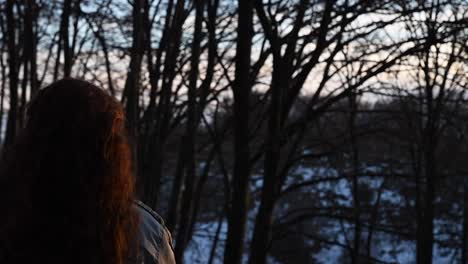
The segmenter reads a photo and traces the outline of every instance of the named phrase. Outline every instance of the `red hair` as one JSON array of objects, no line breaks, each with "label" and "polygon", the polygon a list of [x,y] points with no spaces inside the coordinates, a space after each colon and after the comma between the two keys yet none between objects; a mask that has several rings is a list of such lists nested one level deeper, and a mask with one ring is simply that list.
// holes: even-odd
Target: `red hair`
[{"label": "red hair", "polygon": [[97,87],[87,82],[74,79],[63,79],[39,91],[28,107],[26,127],[21,131],[15,144],[6,154],[1,169],[1,209],[7,215],[0,224],[0,261],[2,256],[10,263],[96,263],[123,264],[132,252],[136,252],[136,234],[138,223],[138,217],[132,206],[134,195],[134,177],[132,173],[130,151],[125,131],[124,114],[122,107],[115,99]]}]

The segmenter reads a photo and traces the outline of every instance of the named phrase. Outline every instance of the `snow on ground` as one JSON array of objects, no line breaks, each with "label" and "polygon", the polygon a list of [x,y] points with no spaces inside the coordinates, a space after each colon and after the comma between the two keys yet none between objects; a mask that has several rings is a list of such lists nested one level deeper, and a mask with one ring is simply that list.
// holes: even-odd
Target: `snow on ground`
[{"label": "snow on ground", "polygon": [[[208,263],[218,227],[219,221],[212,221],[214,222],[201,223],[197,223],[195,227],[195,231],[193,236],[184,254],[184,259],[185,263],[204,264]],[[212,264],[222,264],[224,246],[227,235],[227,223],[224,219],[221,223],[220,236],[216,248],[215,253]]]},{"label": "snow on ground", "polygon": [[339,263],[342,253],[343,249],[341,247],[337,246],[331,246],[321,250],[319,253],[314,256],[314,260],[315,260],[317,264]]},{"label": "snow on ground", "polygon": [[[415,263],[415,241],[405,241],[388,234],[376,232],[373,239],[372,255],[379,260],[391,263],[399,263],[408,264]],[[184,256],[186,263],[208,263],[219,221],[196,224],[194,236],[189,244]],[[321,182],[311,187],[307,187],[302,191],[308,191],[307,188],[319,193],[332,192],[336,194],[338,205],[352,207],[352,201],[351,182],[345,178],[337,180]],[[287,178],[286,186],[325,177],[339,177],[338,171],[332,168],[322,167],[306,167],[301,165],[291,171],[291,177]],[[329,221],[324,232],[328,236],[342,244],[346,244],[346,239],[352,239],[353,229],[351,224]],[[316,263],[339,264],[345,252],[343,248],[339,246],[330,245],[324,247],[314,258]],[[376,177],[375,174],[385,169],[385,166],[365,166],[364,176],[360,177],[360,183],[368,185],[371,189],[376,190],[383,184],[383,177]],[[435,244],[434,249],[434,263],[443,264],[453,263],[459,257],[456,251],[447,251]],[[213,264],[222,263],[224,244],[227,234],[227,222],[223,218],[220,231],[220,238],[217,244]],[[248,213],[248,221],[246,229],[246,239],[245,248],[248,253],[249,244],[248,240],[252,237],[256,213],[259,206],[259,199],[255,199],[253,205]],[[398,192],[383,188],[381,195],[381,200],[397,205],[402,204],[404,199]],[[252,175],[251,192],[258,195],[263,183],[262,175]],[[434,222],[436,233],[442,232],[442,226],[449,224],[438,220]],[[276,264],[274,258],[268,257],[268,263]],[[247,263],[247,252],[242,261]],[[367,171],[374,176],[365,176]],[[282,210],[286,209],[288,205],[282,205]],[[371,200],[375,202],[375,197]]]}]

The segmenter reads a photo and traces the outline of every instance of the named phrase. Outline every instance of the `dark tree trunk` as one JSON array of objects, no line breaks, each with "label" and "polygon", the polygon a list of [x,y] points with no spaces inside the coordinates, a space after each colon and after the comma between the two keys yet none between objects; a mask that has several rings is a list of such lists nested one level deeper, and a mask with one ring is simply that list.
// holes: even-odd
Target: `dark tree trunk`
[{"label": "dark tree trunk", "polygon": [[463,195],[464,196],[463,203],[463,229],[462,240],[461,259],[461,263],[463,264],[467,264],[468,262],[468,180],[464,178],[464,182]]},{"label": "dark tree trunk", "polygon": [[25,115],[26,106],[28,90],[28,84],[29,86],[29,94],[31,95],[35,93],[36,89],[36,61],[35,50],[36,36],[34,32],[33,24],[33,20],[35,20],[35,4],[34,0],[26,0],[24,4],[23,25],[23,34],[24,38],[23,43],[23,54],[22,58],[23,72],[22,86],[21,101],[19,113],[19,127],[22,127]]},{"label": "dark tree trunk", "polygon": [[235,79],[233,86],[234,100],[234,168],[232,180],[232,193],[230,214],[228,218],[228,232],[224,255],[224,264],[241,264],[244,247],[244,242],[249,196],[250,162],[249,139],[249,97],[251,93],[250,70],[250,63],[253,28],[253,1],[247,0],[239,0],[238,17],[237,39]]},{"label": "dark tree trunk", "polygon": [[[108,87],[110,92],[112,96],[116,95],[111,72],[111,68],[109,56],[109,51],[108,46],[106,40],[102,34],[102,27],[100,27],[96,30],[92,30],[96,38],[101,46],[104,57],[106,70]],[[95,27],[90,19],[86,19],[91,27]]]},{"label": "dark tree trunk", "polygon": [[[7,74],[6,70],[7,66],[5,63],[3,56],[0,56],[0,66],[1,78],[0,99],[0,131],[5,131],[3,130],[4,124],[4,105],[5,89],[7,81]],[[0,16],[0,26],[2,34],[5,35],[5,26],[3,18],[3,16]],[[6,45],[7,44],[3,42],[1,45],[0,52],[3,54],[5,51]],[[0,142],[1,145],[4,141],[4,137]]]},{"label": "dark tree trunk", "polygon": [[258,213],[256,219],[251,248],[250,250],[251,254],[249,260],[249,264],[261,263],[265,263],[271,239],[271,229],[273,217],[273,212],[277,195],[279,190],[278,173],[278,163],[280,159],[281,143],[280,144],[281,124],[281,120],[282,90],[284,83],[282,83],[283,77],[283,72],[287,71],[282,65],[281,61],[274,61],[273,78],[271,88],[271,101],[268,114],[268,129],[266,143],[266,150],[264,164],[264,182],[262,188],[261,201]]},{"label": "dark tree trunk", "polygon": [[29,53],[30,63],[29,77],[30,87],[30,97],[34,96],[39,88],[37,73],[37,44],[38,40],[37,33],[34,29],[34,27],[37,23],[39,12],[37,3],[33,0],[27,0],[26,4],[25,30],[25,35],[31,35],[27,53]]},{"label": "dark tree trunk", "polygon": [[350,109],[349,114],[349,121],[348,128],[349,126],[350,146],[350,150],[352,162],[351,164],[352,184],[352,190],[354,221],[354,231],[353,244],[351,252],[351,263],[356,264],[363,263],[360,257],[361,253],[361,233],[362,228],[361,224],[359,190],[359,154],[357,138],[356,133],[356,117],[358,104],[357,100],[357,96],[354,90],[349,97],[349,105]]},{"label": "dark tree trunk", "polygon": [[[417,239],[417,264],[428,264],[432,263],[433,256],[434,234],[434,211],[435,185],[437,174],[437,170],[435,154],[437,144],[438,110],[436,102],[434,84],[431,78],[431,70],[430,65],[431,51],[433,35],[432,34],[433,30],[430,26],[428,27],[426,49],[424,55],[423,70],[424,84],[422,95],[424,96],[422,113],[425,113],[425,116],[421,116],[424,125],[421,132],[422,139],[421,152],[423,156],[423,173],[424,181],[422,182],[421,205],[421,211],[418,225],[419,233]],[[443,96],[443,86],[438,94],[438,97]],[[441,98],[437,98],[439,101]]]},{"label": "dark tree trunk", "polygon": [[195,226],[195,225],[200,207],[200,203],[204,186],[208,178],[211,167],[211,165],[214,159],[214,157],[216,153],[215,147],[213,147],[205,163],[205,165],[203,171],[198,180],[196,185],[195,185],[192,204],[193,208],[192,211],[192,215],[190,219],[188,234],[189,239],[192,237]]},{"label": "dark tree trunk", "polygon": [[[273,214],[277,198],[284,180],[289,170],[280,170],[280,166],[282,159],[282,142],[283,126],[288,112],[287,108],[292,106],[286,103],[286,95],[291,83],[295,65],[294,59],[296,52],[299,33],[304,24],[304,15],[307,8],[308,1],[300,1],[298,4],[298,12],[284,50],[284,56],[282,53],[283,41],[277,33],[274,18],[270,21],[264,9],[262,1],[256,1],[256,10],[259,16],[260,21],[271,46],[273,58],[273,70],[270,88],[271,97],[268,112],[266,113],[268,121],[265,146],[265,155],[263,167],[264,174],[260,205],[255,221],[255,225],[252,238],[249,261],[249,264],[266,263],[268,251],[271,244],[273,219]],[[323,34],[327,33],[327,29],[325,26],[322,30]],[[326,10],[331,10],[330,4],[327,4]],[[291,95],[293,102],[297,95]],[[325,19],[322,23],[323,25],[327,20]]]},{"label": "dark tree trunk", "polygon": [[64,73],[64,77],[70,77],[71,69],[72,52],[71,49],[69,41],[69,22],[71,14],[72,4],[72,0],[65,0],[63,5],[63,9],[61,19],[60,29],[61,39],[63,43],[64,59],[64,67],[63,69]]},{"label": "dark tree trunk", "polygon": [[138,122],[139,116],[139,89],[142,59],[144,50],[143,49],[143,14],[142,10],[144,5],[144,0],[134,0],[133,3],[132,20],[133,25],[132,42],[130,62],[129,70],[124,88],[127,93],[126,102],[126,113],[128,132],[132,145],[132,151],[134,163],[136,165],[138,160],[137,153]]},{"label": "dark tree trunk", "polygon": [[185,170],[185,165],[186,155],[185,150],[187,142],[187,132],[181,137],[181,144],[178,152],[174,178],[172,185],[171,196],[170,196],[168,212],[167,221],[167,225],[170,232],[174,232],[176,228],[178,219],[180,204],[180,194],[182,187],[184,178]]},{"label": "dark tree trunk", "polygon": [[71,70],[71,64],[69,38],[69,21],[71,13],[71,8],[72,0],[64,0],[61,17],[57,45],[56,59],[54,69],[53,80],[56,81],[59,76],[59,70],[62,48],[64,52],[64,67],[63,65],[64,74],[63,72],[64,77],[69,77]]},{"label": "dark tree trunk", "polygon": [[177,58],[179,54],[182,31],[183,24],[187,16],[187,12],[184,8],[184,0],[178,0],[175,7],[175,11],[171,20],[168,39],[169,44],[167,48],[164,64],[164,68],[162,76],[162,86],[158,104],[155,109],[154,126],[153,132],[150,136],[150,144],[147,156],[148,160],[141,166],[145,166],[144,177],[144,201],[153,208],[157,207],[162,177],[162,167],[164,160],[165,147],[165,142],[168,136],[170,123],[172,115],[172,104],[171,100],[173,93],[172,89],[176,71]]},{"label": "dark tree trunk", "polygon": [[208,264],[212,264],[214,260],[218,243],[221,230],[223,222],[224,216],[223,212],[222,214],[221,212],[219,218],[217,225],[217,227],[214,239],[210,252],[210,256],[208,262]]},{"label": "dark tree trunk", "polygon": [[10,110],[9,108],[7,126],[5,140],[4,144],[7,147],[12,144],[15,138],[17,127],[17,117],[18,95],[18,76],[17,61],[16,38],[16,26],[13,9],[15,2],[14,0],[7,0],[6,4],[7,32],[8,61],[9,73]]},{"label": "dark tree trunk", "polygon": [[158,83],[161,77],[162,56],[166,49],[167,40],[170,29],[174,0],[170,0],[167,4],[165,22],[162,36],[160,40],[159,46],[156,50],[156,60],[153,64],[153,54],[151,42],[152,41],[151,30],[152,26],[149,14],[149,4],[146,0],[145,7],[145,44],[148,62],[147,67],[149,73],[151,89],[150,90],[149,105],[145,110],[142,122],[143,126],[139,140],[139,152],[142,158],[138,160],[138,166],[141,177],[137,183],[138,190],[144,200],[149,204],[152,190],[148,185],[152,183],[159,186],[154,189],[159,190],[160,173],[159,173],[161,165],[159,164],[161,161],[156,145],[158,144],[157,133],[158,121],[156,117],[158,113],[156,111],[156,97],[158,89]]},{"label": "dark tree trunk", "polygon": [[[197,119],[198,110],[197,109],[197,84],[199,72],[199,65],[201,49],[203,12],[204,5],[202,0],[195,0],[195,7],[196,11],[195,18],[194,37],[193,37],[191,61],[191,69],[189,79],[188,97],[187,120],[185,137],[186,141],[183,151],[184,155],[184,166],[185,170],[184,187],[182,196],[179,227],[176,234],[176,239],[175,258],[177,263],[183,263],[183,254],[188,243],[193,206],[193,198],[194,183],[196,175],[196,155],[195,151],[197,131],[198,124]],[[180,203],[177,201],[170,206],[176,206]],[[183,186],[174,186],[173,189],[181,188]],[[177,193],[179,195],[180,189]]]},{"label": "dark tree trunk", "polygon": [[[197,93],[200,94],[197,106],[192,108],[196,111],[193,117],[195,123],[194,127],[198,127],[202,117],[206,104],[206,99],[209,93],[214,71],[216,52],[217,47],[215,31],[216,19],[216,12],[218,5],[218,0],[213,3],[210,0],[207,4],[208,10],[208,52],[208,61],[205,78],[199,88],[200,92]],[[177,164],[169,208],[168,219],[168,227],[170,231],[174,230],[178,220],[179,208],[180,192],[187,159],[184,155],[186,155],[187,139],[193,134],[192,130],[187,130],[183,137],[181,147],[179,151]],[[197,202],[200,198],[195,195],[195,201],[192,201],[195,208],[192,214],[195,218],[197,214]],[[201,31],[194,35],[194,41],[199,42],[201,41]],[[195,30],[201,29],[201,21],[195,21]],[[198,45],[197,49],[200,49],[200,44],[196,44]],[[195,58],[197,62],[199,62],[199,58]],[[190,238],[192,232],[190,230],[189,236]],[[188,116],[191,117],[188,110]],[[190,106],[190,99],[189,101],[189,108]],[[201,3],[197,3],[198,6]],[[197,53],[201,53],[198,50]],[[194,222],[192,218],[192,223]]]},{"label": "dark tree trunk", "polygon": [[437,142],[435,134],[435,129],[434,110],[432,104],[432,88],[427,95],[428,99],[427,103],[428,113],[428,119],[423,134],[423,147],[422,145],[424,160],[424,178],[422,198],[422,215],[420,219],[421,230],[418,238],[419,242],[418,244],[420,248],[417,252],[421,254],[417,258],[417,264],[428,263],[432,263],[434,238],[434,210],[435,188],[435,184],[437,172],[435,156],[435,149]]}]

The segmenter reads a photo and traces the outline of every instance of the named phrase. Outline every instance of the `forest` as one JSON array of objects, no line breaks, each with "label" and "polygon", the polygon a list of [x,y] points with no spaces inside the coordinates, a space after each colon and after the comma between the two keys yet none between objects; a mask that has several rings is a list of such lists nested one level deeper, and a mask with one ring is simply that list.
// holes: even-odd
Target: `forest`
[{"label": "forest", "polygon": [[374,263],[468,263],[468,63],[468,2],[464,0],[0,0],[0,143],[3,148],[10,146],[23,125],[28,102],[40,88],[64,77],[80,78],[100,86],[124,105],[137,179],[138,197],[161,215],[172,233],[177,263],[272,264],[329,263],[369,264]]}]

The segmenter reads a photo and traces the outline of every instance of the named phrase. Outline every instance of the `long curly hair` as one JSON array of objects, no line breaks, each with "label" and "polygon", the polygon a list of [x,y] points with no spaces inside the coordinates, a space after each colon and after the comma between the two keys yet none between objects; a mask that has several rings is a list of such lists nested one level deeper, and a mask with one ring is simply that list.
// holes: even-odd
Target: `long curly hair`
[{"label": "long curly hair", "polygon": [[112,97],[102,90],[88,82],[75,79],[62,79],[39,91],[28,107],[25,127],[20,133],[15,143],[5,154],[0,169],[0,210],[5,213],[0,222],[0,263],[97,263],[124,264],[136,251],[138,216],[133,206],[135,180],[132,174],[131,154],[126,135],[124,113],[121,105]]}]

